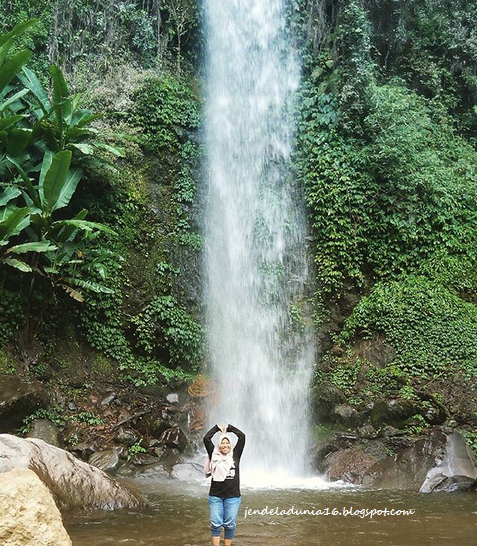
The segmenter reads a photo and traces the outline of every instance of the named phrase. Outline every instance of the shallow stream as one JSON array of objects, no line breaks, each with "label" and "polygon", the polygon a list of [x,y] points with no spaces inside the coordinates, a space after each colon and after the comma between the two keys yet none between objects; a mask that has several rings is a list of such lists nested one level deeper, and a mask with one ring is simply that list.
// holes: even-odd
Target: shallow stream
[{"label": "shallow stream", "polygon": [[[255,490],[242,487],[242,503],[237,522],[235,546],[318,546],[373,546],[377,545],[394,546],[475,546],[477,542],[477,495],[472,493],[428,494],[365,490],[357,488],[309,489],[267,489]],[[110,546],[115,545],[138,546],[180,546],[189,545],[206,546],[209,542],[207,494],[207,485],[173,482],[149,482],[139,485],[151,503],[147,510],[104,513],[73,519],[66,522],[74,546]],[[281,510],[302,509],[329,511],[330,515],[251,515],[244,518],[245,509],[261,510],[268,506],[269,511],[277,507]],[[331,515],[334,508],[340,513],[345,508],[363,514],[362,509],[377,510],[415,510],[413,515],[379,515],[360,517],[360,515]]]}]

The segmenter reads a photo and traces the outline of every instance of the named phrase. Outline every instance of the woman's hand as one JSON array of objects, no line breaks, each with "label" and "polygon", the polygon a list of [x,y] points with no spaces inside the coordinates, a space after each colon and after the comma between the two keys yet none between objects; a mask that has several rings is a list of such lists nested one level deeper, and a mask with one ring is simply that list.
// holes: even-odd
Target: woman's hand
[{"label": "woman's hand", "polygon": [[219,429],[220,429],[222,434],[225,434],[227,431],[227,425],[223,426],[225,425],[219,426],[218,424]]}]

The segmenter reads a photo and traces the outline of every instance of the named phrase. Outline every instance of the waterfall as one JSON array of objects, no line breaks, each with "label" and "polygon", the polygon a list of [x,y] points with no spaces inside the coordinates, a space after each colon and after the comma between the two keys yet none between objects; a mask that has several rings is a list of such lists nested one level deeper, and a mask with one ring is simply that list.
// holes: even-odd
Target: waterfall
[{"label": "waterfall", "polygon": [[233,423],[247,434],[247,441],[242,464],[254,476],[303,476],[306,472],[308,444],[308,389],[313,360],[313,342],[310,326],[299,318],[301,308],[305,305],[303,293],[307,279],[307,266],[305,242],[306,228],[303,200],[289,167],[294,137],[293,109],[295,93],[299,85],[300,65],[287,34],[284,0],[205,0],[207,46],[206,123],[208,202],[206,214],[206,296],[211,369],[217,392],[212,401],[209,413],[211,423]]}]

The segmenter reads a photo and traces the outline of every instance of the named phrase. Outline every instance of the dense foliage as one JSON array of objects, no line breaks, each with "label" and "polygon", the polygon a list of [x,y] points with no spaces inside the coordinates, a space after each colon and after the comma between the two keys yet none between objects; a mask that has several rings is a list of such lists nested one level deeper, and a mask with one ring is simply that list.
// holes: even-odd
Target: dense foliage
[{"label": "dense foliage", "polygon": [[[19,343],[27,353],[40,342],[42,349],[39,355],[28,359],[29,370],[44,374],[45,366],[36,364],[39,356],[55,367],[54,346],[63,342],[70,323],[95,348],[117,362],[123,375],[138,384],[156,382],[161,375],[182,374],[181,366],[189,370],[197,369],[202,360],[202,329],[184,303],[185,295],[178,281],[182,269],[176,247],[182,246],[185,254],[201,249],[201,238],[190,230],[189,209],[195,201],[197,148],[189,137],[199,123],[197,100],[186,85],[171,75],[161,79],[118,84],[119,93],[127,98],[123,112],[117,113],[101,87],[94,96],[70,95],[63,72],[53,64],[51,68],[52,93],[40,82],[49,80],[42,73],[39,78],[24,65],[31,57],[29,50],[15,47],[30,27],[35,28],[35,21],[21,23],[1,40],[2,65],[0,123],[1,150],[0,163],[4,191],[0,196],[2,206],[0,272],[3,276],[2,304],[2,343]],[[100,116],[82,105],[82,101],[103,109]],[[156,157],[160,148],[163,154],[158,162]],[[96,239],[102,231],[103,242]]]},{"label": "dense foliage", "polygon": [[[294,2],[293,23],[301,30],[305,74],[298,110],[298,138],[295,166],[305,191],[313,231],[318,288],[317,301],[326,308],[321,362],[316,370],[316,383],[328,380],[348,394],[350,402],[362,400],[365,391],[370,400],[419,392],[422,398],[432,394],[440,378],[477,376],[475,347],[477,331],[477,185],[475,137],[477,63],[473,54],[476,38],[472,22],[477,10],[475,2],[422,0],[369,2],[357,0],[342,3],[331,0],[326,2]],[[446,404],[456,393],[451,388],[441,393]],[[380,353],[383,342],[389,346],[389,360]],[[470,422],[473,409],[469,405],[464,422]],[[372,362],[369,353],[382,355]]]}]

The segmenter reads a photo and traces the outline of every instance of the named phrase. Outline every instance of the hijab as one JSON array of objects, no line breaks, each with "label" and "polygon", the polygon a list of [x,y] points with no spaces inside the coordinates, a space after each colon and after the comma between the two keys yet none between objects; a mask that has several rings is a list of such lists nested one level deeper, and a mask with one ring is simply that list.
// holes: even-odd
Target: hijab
[{"label": "hijab", "polygon": [[[210,459],[207,457],[205,468],[205,473],[206,477],[212,475],[213,481],[220,482],[224,481],[234,463],[233,458],[232,437],[227,433],[223,433],[219,439],[218,445],[214,447],[214,450]],[[230,443],[230,451],[225,455],[220,452],[219,447],[223,439],[227,439]]]}]

